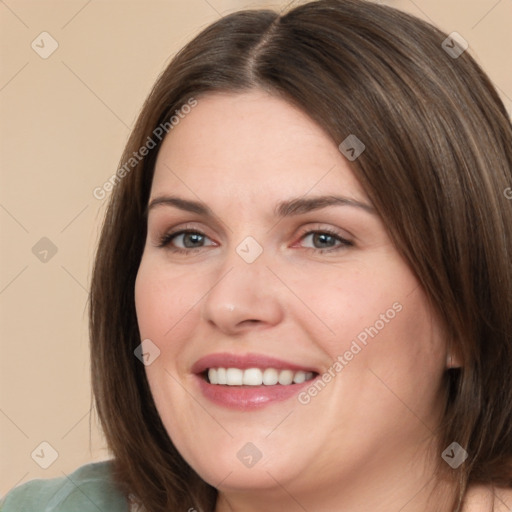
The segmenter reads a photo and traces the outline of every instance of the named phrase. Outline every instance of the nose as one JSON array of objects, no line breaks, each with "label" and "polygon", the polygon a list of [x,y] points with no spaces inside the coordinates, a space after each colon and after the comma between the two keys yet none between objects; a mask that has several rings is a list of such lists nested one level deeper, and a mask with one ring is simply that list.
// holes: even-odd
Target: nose
[{"label": "nose", "polygon": [[282,285],[271,270],[267,267],[268,261],[264,251],[254,262],[248,263],[242,259],[236,251],[232,250],[224,261],[221,269],[216,273],[215,278],[210,290],[202,303],[202,319],[225,334],[232,335],[240,334],[251,329],[259,329],[274,326],[280,323],[284,316],[284,308],[282,302]]}]

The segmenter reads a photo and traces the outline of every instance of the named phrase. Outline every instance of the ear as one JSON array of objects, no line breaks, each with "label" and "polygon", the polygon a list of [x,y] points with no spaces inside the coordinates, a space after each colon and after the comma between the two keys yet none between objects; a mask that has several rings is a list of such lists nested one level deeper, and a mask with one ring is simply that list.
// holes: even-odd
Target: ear
[{"label": "ear", "polygon": [[459,357],[452,355],[454,354],[449,353],[447,356],[446,367],[447,369],[460,368],[463,366],[461,361]]},{"label": "ear", "polygon": [[447,349],[446,364],[446,369],[461,368],[463,365],[461,352],[459,346],[452,340],[448,345]]}]

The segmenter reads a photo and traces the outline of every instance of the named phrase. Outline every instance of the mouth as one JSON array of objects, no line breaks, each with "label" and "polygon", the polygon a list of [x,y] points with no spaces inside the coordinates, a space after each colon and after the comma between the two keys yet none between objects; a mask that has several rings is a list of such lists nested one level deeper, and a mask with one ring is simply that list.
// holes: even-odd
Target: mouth
[{"label": "mouth", "polygon": [[256,354],[246,354],[242,355],[222,353],[210,355],[202,358],[193,365],[192,372],[195,376],[198,387],[205,398],[214,403],[231,409],[246,410],[263,407],[267,405],[289,399],[300,392],[304,387],[310,385],[313,380],[319,376],[319,372],[311,367]]},{"label": "mouth", "polygon": [[296,384],[301,384],[314,378],[316,373],[302,370],[296,371],[289,369],[282,370],[274,368],[252,368],[244,369],[232,367],[228,368],[219,367],[206,369],[201,375],[208,383],[214,385],[237,386],[274,386],[279,385],[284,386],[288,386]]}]

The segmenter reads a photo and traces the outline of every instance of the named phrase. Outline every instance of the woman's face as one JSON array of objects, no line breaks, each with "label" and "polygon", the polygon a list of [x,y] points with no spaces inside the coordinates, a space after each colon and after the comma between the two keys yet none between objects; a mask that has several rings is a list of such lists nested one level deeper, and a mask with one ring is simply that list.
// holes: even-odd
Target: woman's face
[{"label": "woman's face", "polygon": [[441,377],[448,359],[444,342],[420,284],[393,245],[384,227],[338,146],[303,112],[280,99],[256,90],[243,94],[207,94],[170,132],[159,151],[149,202],[148,235],[134,290],[138,322],[147,358],[145,370],[156,405],[166,430],[181,454],[203,479],[227,493],[286,492],[306,503],[310,494],[350,484],[354,492],[361,482],[384,474],[386,478],[423,471],[428,446],[442,411]]}]

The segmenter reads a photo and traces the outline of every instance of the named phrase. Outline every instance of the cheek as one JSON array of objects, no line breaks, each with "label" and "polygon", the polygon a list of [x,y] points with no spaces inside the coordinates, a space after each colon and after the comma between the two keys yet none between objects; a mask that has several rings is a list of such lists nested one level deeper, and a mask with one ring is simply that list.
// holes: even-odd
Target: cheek
[{"label": "cheek", "polygon": [[[353,358],[343,370],[343,382],[345,389],[357,389],[357,398],[353,404],[354,414],[363,423],[371,418],[380,421],[384,418],[392,425],[402,428],[411,427],[411,436],[418,427],[423,430],[426,423],[434,429],[442,402],[442,378],[445,360],[445,343],[430,309],[426,298],[419,287],[412,292],[399,297],[392,293],[391,299],[396,298],[395,307],[388,311],[383,307],[377,310],[384,316],[368,317],[368,321],[364,328],[351,338],[352,347],[358,346],[362,349],[355,356],[351,356],[351,349],[344,353]],[[365,404],[373,404],[369,410]]]},{"label": "cheek", "polygon": [[194,294],[195,287],[192,282],[193,276],[187,275],[185,279],[169,274],[162,266],[148,257],[143,257],[137,276],[135,284],[135,305],[140,334],[143,339],[148,338],[158,340],[162,340],[168,336],[180,318],[184,318],[191,310],[197,298],[197,290]]},{"label": "cheek", "polygon": [[161,264],[150,257],[143,257],[135,283],[135,302],[137,318],[141,339],[149,339],[160,349],[160,355],[150,364],[145,367],[146,376],[157,409],[168,431],[176,441],[186,436],[179,421],[173,410],[187,410],[191,398],[181,386],[173,384],[182,378],[180,366],[188,338],[187,333],[193,332],[193,325],[197,324],[193,307],[200,295],[200,291],[193,283],[193,278],[189,274],[180,276],[175,272],[171,275]]},{"label": "cheek", "polygon": [[[393,400],[393,392],[402,396],[410,403],[424,400],[431,405],[436,399],[446,358],[445,342],[426,297],[415,277],[405,264],[396,258],[389,258],[376,264],[338,278],[338,284],[329,286],[310,296],[321,318],[331,328],[331,334],[315,338],[333,362],[343,358],[342,363],[333,370],[336,375],[344,375],[336,385],[348,384],[372,401],[389,398]],[[319,282],[330,282],[325,278],[319,278]]]},{"label": "cheek", "polygon": [[[363,348],[368,345],[372,339],[383,338],[388,333],[399,328],[406,332],[407,327],[416,327],[415,323],[404,325],[404,318],[410,313],[421,308],[421,304],[412,304],[410,298],[418,286],[418,282],[405,266],[392,261],[376,261],[372,264],[354,263],[348,271],[342,268],[336,272],[329,269],[301,282],[297,280],[295,288],[317,317],[316,324],[320,327],[312,338],[322,343],[324,349],[330,356],[335,357],[349,348],[353,340],[358,340]],[[324,283],[317,286],[313,283]]]}]

